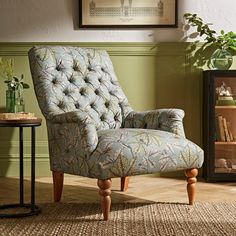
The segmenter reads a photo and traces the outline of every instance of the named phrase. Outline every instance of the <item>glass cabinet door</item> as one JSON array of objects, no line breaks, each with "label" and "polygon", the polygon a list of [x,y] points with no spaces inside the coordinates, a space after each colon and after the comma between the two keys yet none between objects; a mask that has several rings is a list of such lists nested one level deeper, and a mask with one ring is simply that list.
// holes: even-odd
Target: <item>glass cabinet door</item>
[{"label": "glass cabinet door", "polygon": [[236,70],[209,70],[203,72],[203,133],[204,155],[203,175],[208,182],[225,181],[236,181]]},{"label": "glass cabinet door", "polygon": [[214,81],[215,91],[215,152],[214,169],[215,173],[232,173],[236,174],[236,77],[226,77],[216,77]]}]

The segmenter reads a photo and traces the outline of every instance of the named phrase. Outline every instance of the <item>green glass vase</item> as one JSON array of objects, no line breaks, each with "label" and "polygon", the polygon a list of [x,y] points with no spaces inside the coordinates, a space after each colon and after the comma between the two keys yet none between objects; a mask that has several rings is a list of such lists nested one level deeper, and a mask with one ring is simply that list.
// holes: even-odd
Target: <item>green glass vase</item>
[{"label": "green glass vase", "polygon": [[222,70],[228,70],[231,66],[233,62],[233,58],[231,54],[231,53],[224,49],[218,49],[212,54],[211,59],[211,64],[213,69]]},{"label": "green glass vase", "polygon": [[6,91],[6,111],[10,113],[24,112],[25,111],[25,107],[24,100],[22,96],[22,94],[19,90],[15,90],[11,88],[7,87],[9,88]]}]

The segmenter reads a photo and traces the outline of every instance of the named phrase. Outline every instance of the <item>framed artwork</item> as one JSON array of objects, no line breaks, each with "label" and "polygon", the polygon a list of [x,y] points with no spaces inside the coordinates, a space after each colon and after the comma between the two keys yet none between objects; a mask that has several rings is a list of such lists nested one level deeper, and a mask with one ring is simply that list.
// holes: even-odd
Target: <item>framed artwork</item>
[{"label": "framed artwork", "polygon": [[171,27],[177,27],[177,6],[178,0],[79,0],[79,24],[80,28],[148,28]]}]

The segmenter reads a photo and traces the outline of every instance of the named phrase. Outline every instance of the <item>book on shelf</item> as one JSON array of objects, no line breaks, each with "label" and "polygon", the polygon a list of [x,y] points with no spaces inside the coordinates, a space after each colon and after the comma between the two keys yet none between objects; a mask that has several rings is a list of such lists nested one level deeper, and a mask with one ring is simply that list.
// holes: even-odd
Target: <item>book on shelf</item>
[{"label": "book on shelf", "polygon": [[230,126],[230,122],[227,121],[225,117],[221,116],[217,116],[215,120],[216,120],[215,125],[215,129],[216,141],[226,142],[230,142],[235,140],[234,139]]},{"label": "book on shelf", "polygon": [[216,141],[226,141],[224,129],[223,124],[223,117],[222,116],[218,116],[218,123],[217,121],[219,132],[219,140]]},{"label": "book on shelf", "polygon": [[230,142],[231,140],[230,139],[229,132],[226,121],[226,118],[222,118],[223,124],[223,126],[225,137],[226,142]]},{"label": "book on shelf", "polygon": [[227,121],[226,124],[227,124],[227,128],[229,133],[230,139],[230,141],[234,141],[234,139],[230,126],[230,122]]}]

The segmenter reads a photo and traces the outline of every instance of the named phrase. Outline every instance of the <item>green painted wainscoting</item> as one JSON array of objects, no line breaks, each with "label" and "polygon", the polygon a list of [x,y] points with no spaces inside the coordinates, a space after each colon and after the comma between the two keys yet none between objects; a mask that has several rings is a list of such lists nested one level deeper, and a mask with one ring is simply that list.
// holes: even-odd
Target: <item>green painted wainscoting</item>
[{"label": "green painted wainscoting", "polygon": [[[42,117],[34,94],[27,55],[29,49],[34,45],[68,45],[86,47],[102,48],[108,50],[113,62],[117,75],[125,93],[134,109],[140,111],[158,108],[180,108],[184,109],[186,114],[184,122],[187,137],[201,146],[202,144],[202,118],[202,70],[194,65],[194,58],[192,54],[188,49],[191,44],[185,43],[161,43],[157,44],[147,43],[0,43],[0,57],[7,58],[14,58],[15,64],[15,75],[24,74],[26,82],[30,84],[30,89],[24,91],[24,95],[27,112],[34,112],[37,116]],[[18,176],[18,129],[14,128],[0,128],[0,176]],[[48,155],[47,136],[45,121],[43,119],[43,126],[36,128],[36,153],[37,157],[36,162],[36,176],[46,176],[50,175]],[[25,145],[25,174],[30,176],[30,130],[25,129],[24,135]],[[2,81],[0,87],[0,110],[4,112],[5,102],[5,94],[6,86]]]}]

